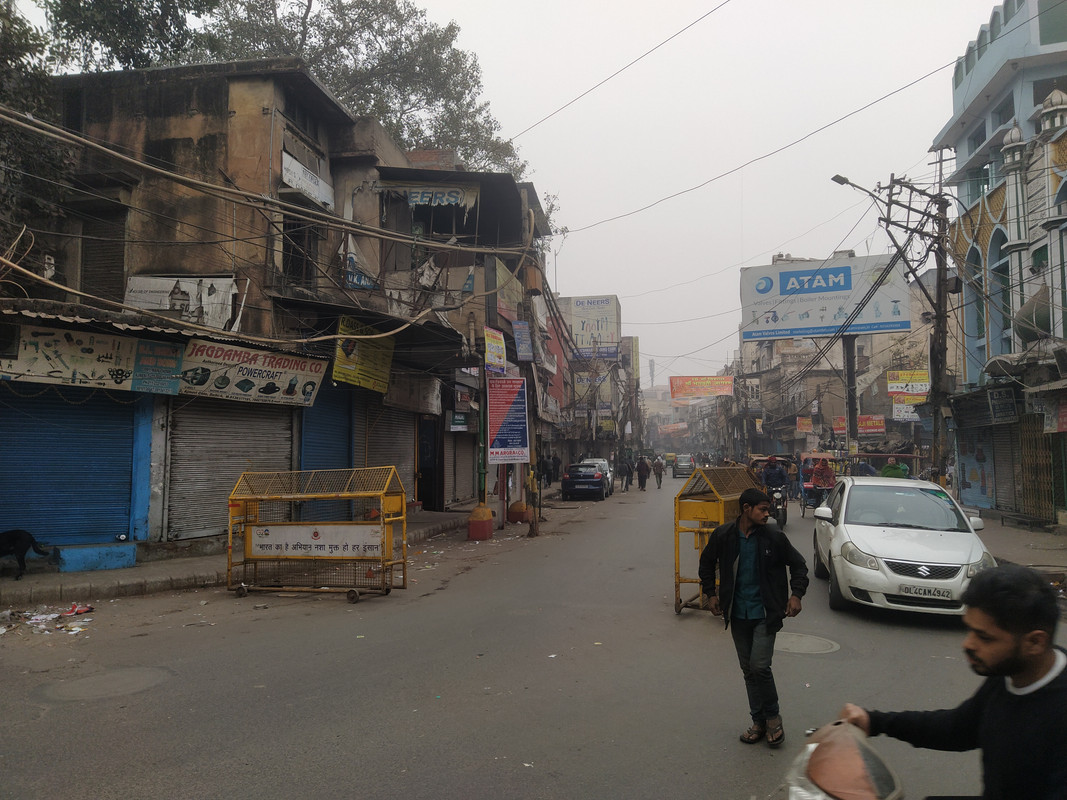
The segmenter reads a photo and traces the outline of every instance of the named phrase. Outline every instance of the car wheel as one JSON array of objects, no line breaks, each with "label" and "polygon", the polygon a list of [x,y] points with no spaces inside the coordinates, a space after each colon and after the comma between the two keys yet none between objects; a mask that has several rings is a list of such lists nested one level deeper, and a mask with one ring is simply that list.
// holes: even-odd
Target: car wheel
[{"label": "car wheel", "polygon": [[563,501],[567,501],[570,499],[568,493],[561,491],[560,496]]},{"label": "car wheel", "polygon": [[606,489],[602,486],[599,491],[598,495],[596,497],[597,501],[602,501],[606,499]]},{"label": "car wheel", "polygon": [[813,533],[813,569],[815,577],[824,580],[830,576],[826,566],[823,562],[820,556],[817,543],[817,534]]},{"label": "car wheel", "polygon": [[846,610],[848,603],[843,594],[838,581],[836,573],[831,563],[829,570],[829,606],[831,610],[837,611]]}]

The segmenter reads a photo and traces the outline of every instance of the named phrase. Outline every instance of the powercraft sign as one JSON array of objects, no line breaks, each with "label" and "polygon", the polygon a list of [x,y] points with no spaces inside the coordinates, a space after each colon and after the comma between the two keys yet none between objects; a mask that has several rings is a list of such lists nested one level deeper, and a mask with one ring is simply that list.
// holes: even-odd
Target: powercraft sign
[{"label": "powercraft sign", "polygon": [[[766,266],[741,269],[742,340],[830,336],[837,332],[875,283],[889,261],[890,255],[878,256],[844,256],[821,261],[785,261]],[[850,334],[907,331],[911,327],[908,285],[901,270],[894,269],[844,332]]]}]

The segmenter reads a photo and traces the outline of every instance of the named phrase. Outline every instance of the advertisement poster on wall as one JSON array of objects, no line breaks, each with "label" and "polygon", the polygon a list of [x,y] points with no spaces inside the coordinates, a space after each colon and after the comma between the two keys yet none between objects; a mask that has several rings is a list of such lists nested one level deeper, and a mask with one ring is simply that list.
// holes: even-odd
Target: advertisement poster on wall
[{"label": "advertisement poster on wall", "polygon": [[526,395],[526,380],[522,378],[503,378],[495,377],[487,379],[488,450],[488,464],[528,463],[530,458],[529,434]]}]

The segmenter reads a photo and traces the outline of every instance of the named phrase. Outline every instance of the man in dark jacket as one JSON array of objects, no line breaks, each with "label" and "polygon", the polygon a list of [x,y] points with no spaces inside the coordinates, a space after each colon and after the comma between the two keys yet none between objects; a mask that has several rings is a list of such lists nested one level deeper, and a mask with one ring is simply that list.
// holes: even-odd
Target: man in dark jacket
[{"label": "man in dark jacket", "polygon": [[1059,615],[1056,594],[1046,578],[1023,566],[1004,565],[979,572],[971,581],[961,597],[966,609],[963,620],[968,631],[962,647],[973,672],[987,678],[975,694],[956,708],[934,711],[878,712],[847,704],[840,716],[872,735],[885,734],[919,747],[950,751],[963,751],[981,748],[985,800],[1061,800],[1067,796],[1067,739],[1062,728],[1067,715],[1067,652],[1053,645]]},{"label": "man in dark jacket", "polygon": [[[785,738],[771,663],[776,634],[783,626],[783,618],[796,616],[801,610],[801,600],[808,585],[808,571],[805,560],[780,530],[767,527],[770,499],[758,489],[746,489],[739,497],[740,515],[735,521],[721,525],[712,533],[700,557],[699,578],[711,612],[724,617],[726,626],[731,632],[746,686],[752,724],[739,738],[743,743],[757,743],[765,737],[771,747],[779,747]],[[720,580],[716,589],[716,572]]]}]

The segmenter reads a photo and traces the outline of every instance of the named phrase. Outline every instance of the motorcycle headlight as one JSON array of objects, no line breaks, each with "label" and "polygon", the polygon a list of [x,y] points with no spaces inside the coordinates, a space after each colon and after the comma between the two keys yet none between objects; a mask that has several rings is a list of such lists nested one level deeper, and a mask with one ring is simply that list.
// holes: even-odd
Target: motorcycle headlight
[{"label": "motorcycle headlight", "polygon": [[841,552],[841,556],[850,563],[860,567],[872,570],[879,570],[877,559],[875,557],[864,552],[850,542],[846,542],[842,547]]},{"label": "motorcycle headlight", "polygon": [[979,572],[984,569],[996,566],[995,560],[988,551],[984,551],[981,559],[977,562],[968,565],[966,574],[967,578],[972,578]]}]

